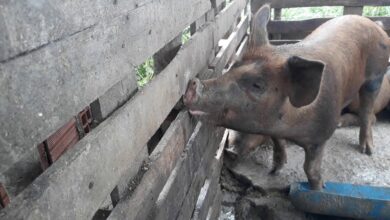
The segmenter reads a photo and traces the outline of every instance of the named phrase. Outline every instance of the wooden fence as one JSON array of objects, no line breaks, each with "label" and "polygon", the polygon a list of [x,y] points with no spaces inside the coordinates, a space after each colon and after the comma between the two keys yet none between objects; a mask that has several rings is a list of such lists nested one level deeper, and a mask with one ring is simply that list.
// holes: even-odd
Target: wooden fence
[{"label": "wooden fence", "polygon": [[[268,31],[272,40],[271,42],[275,44],[292,43],[296,42],[306,36],[319,26],[332,18],[318,18],[295,21],[282,21],[281,18],[282,9],[285,8],[301,7],[334,6],[344,6],[343,14],[353,14],[362,15],[364,5],[365,6],[390,6],[390,2],[385,0],[331,0],[327,1],[317,0],[312,0],[308,1],[304,0],[253,0],[251,3],[251,8],[252,12],[257,11],[264,3],[270,3],[272,8],[274,9],[274,15],[273,20],[268,23]],[[380,21],[383,23],[385,31],[390,35],[390,17],[371,17],[369,18],[375,21]]]},{"label": "wooden fence", "polygon": [[[239,57],[246,47],[249,16],[247,9],[247,0],[174,0],[170,1],[142,0],[82,1],[55,0],[51,1],[7,1],[0,3],[0,197],[0,219],[216,219],[219,215],[221,196],[219,178],[226,136],[225,130],[197,122],[177,105],[190,78],[197,76],[204,78],[218,76],[235,57]],[[155,59],[156,75],[143,89],[137,86],[135,68],[151,57]],[[182,31],[189,27],[191,31],[190,41],[181,44]]]}]

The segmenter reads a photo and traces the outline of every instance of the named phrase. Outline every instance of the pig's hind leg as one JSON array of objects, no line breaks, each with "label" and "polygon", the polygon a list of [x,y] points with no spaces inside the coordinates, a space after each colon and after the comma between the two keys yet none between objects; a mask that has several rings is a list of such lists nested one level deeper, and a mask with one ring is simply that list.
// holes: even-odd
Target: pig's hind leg
[{"label": "pig's hind leg", "polygon": [[359,146],[362,153],[365,153],[370,156],[373,152],[373,140],[372,131],[373,117],[370,117],[374,114],[373,111],[374,101],[378,94],[382,82],[383,76],[376,79],[365,82],[359,91],[359,97],[360,101],[359,112],[360,130],[359,135]]},{"label": "pig's hind leg", "polygon": [[286,150],[286,141],[282,139],[274,138],[272,136],[273,146],[273,167],[271,171],[270,170],[270,174],[275,175],[279,174],[284,165],[287,161]]}]

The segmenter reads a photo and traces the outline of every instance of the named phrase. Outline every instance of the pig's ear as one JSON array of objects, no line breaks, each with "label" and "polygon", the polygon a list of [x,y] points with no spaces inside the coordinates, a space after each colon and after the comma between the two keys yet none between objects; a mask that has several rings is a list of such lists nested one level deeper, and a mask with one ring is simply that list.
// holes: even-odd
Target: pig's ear
[{"label": "pig's ear", "polygon": [[318,95],[322,77],[325,64],[319,61],[309,60],[297,56],[293,56],[288,59],[287,63],[288,67],[288,74],[289,82],[287,88],[287,95],[289,98],[292,105],[296,107],[301,107],[309,104],[313,102]]},{"label": "pig's ear", "polygon": [[269,43],[267,29],[267,25],[270,18],[270,13],[271,15],[269,4],[265,4],[267,5],[262,6],[253,17],[252,20],[251,28],[250,41],[250,47],[256,47],[264,45]]}]

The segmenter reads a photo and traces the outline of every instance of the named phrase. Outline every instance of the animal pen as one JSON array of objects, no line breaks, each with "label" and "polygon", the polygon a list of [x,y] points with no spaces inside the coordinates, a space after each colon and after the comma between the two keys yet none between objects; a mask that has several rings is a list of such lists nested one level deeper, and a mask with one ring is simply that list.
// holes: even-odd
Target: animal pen
[{"label": "animal pen", "polygon": [[[241,57],[247,46],[251,11],[255,11],[267,1],[230,0],[175,0],[165,1],[149,0],[73,1],[67,0],[37,1],[4,1],[0,3],[0,205],[0,219],[218,219],[222,200],[220,177],[228,132],[224,129],[198,122],[182,109],[180,100],[190,79],[197,76],[203,79],[219,76]],[[275,0],[270,3],[274,11],[273,20],[267,25],[273,44],[295,43],[328,19],[322,18],[297,21],[280,21],[282,8],[314,6],[344,6],[344,14],[361,14],[364,5],[382,6],[390,5],[389,1],[373,0],[334,0],[330,1]],[[137,86],[136,67],[153,58],[155,77],[143,87]],[[377,17],[372,19],[382,21],[386,31],[390,31],[390,17]],[[182,41],[183,33],[189,30],[190,35],[189,41]]]}]

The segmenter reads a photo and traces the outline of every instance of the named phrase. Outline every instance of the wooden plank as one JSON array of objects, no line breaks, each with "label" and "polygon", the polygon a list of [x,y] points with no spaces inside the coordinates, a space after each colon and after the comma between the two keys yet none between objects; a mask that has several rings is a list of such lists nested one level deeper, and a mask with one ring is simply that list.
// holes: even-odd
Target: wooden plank
[{"label": "wooden plank", "polygon": [[[312,19],[297,21],[270,21],[268,25],[268,32],[272,34],[273,33],[280,33],[284,34],[289,33],[310,32],[312,31],[322,24],[331,19],[332,18],[314,18],[316,19]],[[369,17],[371,20],[376,21],[382,21],[385,30],[390,30],[390,17]]]},{"label": "wooden plank", "polygon": [[[211,207],[210,208],[206,218],[208,220],[217,220],[220,214],[220,210],[222,202],[222,192],[220,187],[217,187],[217,189],[218,189],[214,200]],[[223,164],[224,150],[227,146],[228,142],[227,143],[228,137],[228,129],[226,129],[224,133],[223,137],[219,146],[219,148],[215,157],[215,160],[220,163],[220,168],[219,168],[221,171]]]},{"label": "wooden plank", "polygon": [[241,60],[248,47],[248,42],[249,38],[247,35],[242,41],[235,54],[234,55],[234,59],[237,60]]},{"label": "wooden plank", "polygon": [[[156,202],[156,206],[150,214],[149,219],[154,219],[165,220],[176,219],[176,217],[179,213],[181,205],[185,200],[187,193],[190,188],[193,179],[197,179],[196,176],[205,178],[205,175],[199,175],[201,171],[208,168],[205,167],[202,169],[200,165],[205,161],[211,160],[213,152],[216,148],[216,142],[221,136],[221,128],[217,128],[204,125],[199,121],[197,126],[187,145],[185,152],[179,160],[176,165],[160,194]],[[207,157],[206,155],[211,155],[211,157]]]},{"label": "wooden plank", "polygon": [[[9,196],[12,201],[15,196],[25,189],[34,179],[42,173],[42,168],[40,162],[40,157],[38,149],[37,149],[32,152],[24,157],[20,159],[20,161],[16,163],[10,165],[8,169],[0,174],[0,180],[6,187]],[[0,166],[8,164],[2,164],[6,161],[1,161]],[[0,151],[2,150],[3,146],[1,146]]]},{"label": "wooden plank", "polygon": [[247,4],[247,0],[235,0],[225,7],[216,17],[216,30],[214,40],[214,41],[216,45],[218,41],[224,37],[227,32],[231,29],[232,25],[235,25],[235,23],[237,19],[240,15],[242,11],[245,7]]},{"label": "wooden plank", "polygon": [[[138,186],[130,197],[122,199],[113,210],[108,219],[146,219],[158,196],[182,152],[195,126],[187,112],[180,112],[177,118],[171,125],[149,158],[149,170],[144,175]],[[133,210],[130,212],[127,210]]]},{"label": "wooden plank", "polygon": [[178,161],[175,167],[172,171],[162,190],[159,195],[155,205],[151,211],[148,219],[152,219],[167,220],[174,219],[179,211],[180,206],[186,195],[188,189],[198,169],[199,165],[203,163],[204,153],[207,149],[206,144],[210,137],[210,130],[200,122],[198,122],[191,137],[188,142],[184,152]]},{"label": "wooden plank", "polygon": [[309,0],[311,1],[303,0],[258,0],[254,1],[250,1],[252,2],[251,8],[252,12],[256,12],[260,7],[266,3],[270,3],[272,8],[284,8],[301,7],[305,7],[328,6],[389,6],[390,2],[387,0],[329,0],[325,1],[321,0]]},{"label": "wooden plank", "polygon": [[220,188],[220,186],[217,190],[217,192],[215,198],[213,202],[213,204],[210,208],[207,215],[206,220],[217,220],[219,218],[221,209],[222,199],[222,192]]},{"label": "wooden plank", "polygon": [[344,15],[353,14],[358,15],[362,15],[363,11],[363,6],[345,6],[343,9],[343,13]]},{"label": "wooden plank", "polygon": [[192,34],[196,32],[196,30],[197,30],[203,26],[207,21],[207,14],[206,14],[202,16],[201,17],[191,24],[190,29],[190,33]]},{"label": "wooden plank", "polygon": [[273,20],[281,20],[282,9],[280,8],[274,8],[274,16]]},{"label": "wooden plank", "polygon": [[[273,20],[281,20],[282,9],[280,8],[274,8],[274,16]],[[281,39],[281,34],[273,34],[272,37],[272,39]]]},{"label": "wooden plank", "polygon": [[235,52],[236,49],[241,41],[245,35],[249,25],[249,17],[245,15],[245,18],[240,21],[235,30],[229,37],[228,39],[220,41],[221,48],[215,58],[210,65],[219,75],[222,71],[228,62]]},{"label": "wooden plank", "polygon": [[[73,149],[68,151],[52,166],[19,195],[13,201],[8,208],[0,211],[0,218],[13,219],[29,218],[36,219],[45,219],[49,218],[62,219],[84,219],[91,218],[98,206],[112,190],[121,177],[137,156],[140,147],[145,146],[149,139],[159,127],[181,96],[185,91],[188,81],[207,65],[208,57],[212,49],[213,29],[211,23],[195,34],[187,44],[182,47],[178,54],[166,68],[128,102],[83,138]],[[164,99],[156,98],[156,94],[164,94]],[[62,210],[73,210],[66,213]]]},{"label": "wooden plank", "polygon": [[223,162],[223,151],[226,144],[226,140],[228,132],[225,129],[225,133],[223,137],[220,141],[219,147],[213,159],[213,165],[211,166],[211,170],[210,174],[204,183],[198,197],[195,209],[192,215],[192,219],[195,220],[201,219],[200,220],[206,219],[209,209],[215,197],[217,191],[220,187],[219,183],[219,179]]},{"label": "wooden plank", "polygon": [[204,158],[194,178],[182,204],[178,215],[176,219],[179,220],[185,220],[190,219],[194,211],[195,207],[201,188],[204,183],[206,178],[212,174],[213,168],[215,168],[216,164],[215,158],[219,155],[219,148],[217,149],[218,146],[220,146],[218,142],[220,142],[223,130],[219,129],[217,133],[217,137],[210,137],[213,139],[208,143],[208,148],[211,152],[207,152],[204,154]]},{"label": "wooden plank", "polygon": [[[212,204],[212,202],[214,199],[219,186],[218,182],[215,181],[220,180],[216,178],[217,174],[213,170],[213,174],[211,178],[206,179],[206,180],[200,192],[194,212],[192,218],[194,220],[199,220],[206,219],[209,209]],[[219,174],[218,172],[218,176],[219,178]]]},{"label": "wooden plank", "polygon": [[213,9],[214,15],[217,15],[220,11],[225,5],[226,1],[224,0],[211,0],[212,7]]},{"label": "wooden plank", "polygon": [[229,62],[229,66],[223,70],[222,74],[223,74],[230,70],[232,67],[236,62],[241,60],[248,47],[248,41],[249,37],[247,36],[245,36],[245,37],[242,41],[238,47],[237,51],[234,53]]},{"label": "wooden plank", "polygon": [[[210,9],[212,4],[207,0],[176,0],[165,2],[154,0],[146,3],[128,13],[123,14],[108,21],[103,21],[65,38],[7,61],[0,63],[0,136],[0,162],[0,173],[4,173],[13,164],[30,154],[38,144],[59,128],[86,106],[90,104],[127,75],[134,77],[132,70],[179,34],[187,26]],[[1,10],[9,9],[5,7]]]},{"label": "wooden plank", "polygon": [[105,20],[111,20],[116,17],[125,15],[131,12],[136,8],[136,4],[140,4],[142,0],[118,1],[114,5],[112,1],[96,1],[92,0],[77,2],[70,0],[54,0],[49,2],[29,1],[2,1],[0,4],[0,29],[3,30],[0,34],[0,61],[14,57],[26,51],[31,51],[55,41],[65,38]]},{"label": "wooden plank", "polygon": [[99,123],[105,119],[116,110],[119,106],[123,105],[126,101],[130,99],[131,95],[134,93],[137,88],[137,84],[135,76],[137,74],[132,70],[130,73],[125,75],[123,79],[118,82],[108,90],[101,96],[99,97],[97,101],[91,104],[91,109],[93,116],[94,120],[95,120]]},{"label": "wooden plank", "polygon": [[119,200],[123,198],[128,194],[130,190],[129,186],[131,186],[131,181],[135,178],[142,167],[143,163],[147,161],[148,155],[148,151],[147,146],[143,146],[138,154],[138,155],[135,161],[131,164],[120,178],[116,185],[115,189],[111,192],[109,198],[110,198],[110,202],[114,203],[114,207],[117,204]]},{"label": "wooden plank", "polygon": [[[0,4],[0,30],[4,30],[0,34],[0,62],[7,60],[44,47],[54,42],[60,41],[71,36],[100,23],[109,22],[121,17],[129,16],[130,17],[142,8],[155,7],[158,11],[158,5],[160,2],[156,0],[104,1],[99,1],[89,0],[81,2],[77,2],[70,0],[54,0],[49,2],[25,1],[2,1]],[[208,1],[180,1],[186,4],[188,9],[195,7],[204,6]],[[176,15],[180,16],[180,11],[175,6],[173,9],[177,12],[169,16]],[[190,13],[185,16],[177,17],[184,21]],[[157,10],[155,13],[161,15],[159,18],[163,18],[164,14],[160,14]]]}]

